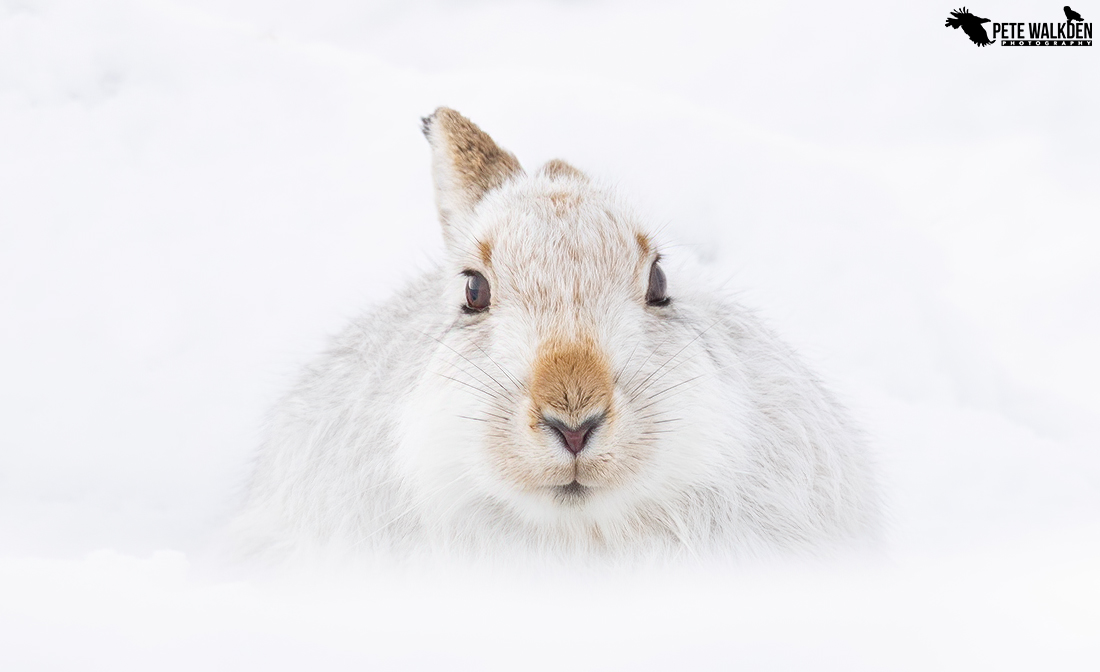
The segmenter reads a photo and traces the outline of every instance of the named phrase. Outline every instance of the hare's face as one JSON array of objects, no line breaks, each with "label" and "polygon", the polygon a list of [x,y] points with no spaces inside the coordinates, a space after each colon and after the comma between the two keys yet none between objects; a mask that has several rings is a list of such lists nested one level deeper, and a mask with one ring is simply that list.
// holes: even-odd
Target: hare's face
[{"label": "hare's face", "polygon": [[437,453],[426,460],[432,488],[445,487],[444,501],[464,490],[469,497],[487,497],[515,506],[522,514],[548,520],[627,518],[650,499],[668,499],[689,483],[706,480],[700,430],[685,423],[685,409],[696,420],[711,364],[698,340],[700,330],[686,326],[674,295],[668,294],[655,245],[628,214],[585,180],[538,175],[508,184],[486,197],[464,228],[469,234],[452,245],[447,303],[451,317],[422,385],[431,388],[429,410],[418,411]]},{"label": "hare's face", "polygon": [[512,174],[506,182],[482,194],[470,208],[447,210],[440,198],[447,233],[450,286],[445,300],[448,313],[435,354],[418,386],[406,441],[411,465],[421,481],[421,497],[437,500],[441,513],[457,515],[473,506],[502,506],[534,523],[630,525],[650,509],[707,480],[711,446],[703,426],[724,426],[722,422],[707,422],[705,408],[713,408],[713,363],[703,348],[699,327],[686,318],[675,297],[675,278],[667,288],[655,243],[632,217],[578,171],[554,161],[533,177]]}]

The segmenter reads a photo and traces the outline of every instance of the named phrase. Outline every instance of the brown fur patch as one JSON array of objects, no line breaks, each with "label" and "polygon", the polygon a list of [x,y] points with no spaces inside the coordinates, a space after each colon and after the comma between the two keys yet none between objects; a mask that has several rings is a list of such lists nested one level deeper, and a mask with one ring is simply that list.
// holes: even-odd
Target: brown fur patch
[{"label": "brown fur patch", "polygon": [[555,179],[562,177],[571,177],[584,180],[587,180],[587,176],[582,172],[571,165],[559,159],[551,159],[539,170],[539,174]]},{"label": "brown fur patch", "polygon": [[478,252],[483,263],[487,266],[491,265],[492,250],[491,244],[485,241],[478,241]]},{"label": "brown fur patch", "polygon": [[560,217],[564,217],[572,210],[578,207],[581,202],[581,198],[575,194],[562,191],[557,191],[546,195],[553,207],[555,214]]},{"label": "brown fur patch", "polygon": [[456,186],[462,190],[469,205],[473,205],[488,191],[502,185],[512,176],[522,172],[522,168],[514,155],[496,145],[492,138],[472,122],[454,110],[441,106],[425,122],[430,138],[435,142],[437,138],[444,146],[454,174]]},{"label": "brown fur patch", "polygon": [[540,347],[533,368],[530,389],[533,404],[532,413],[538,415],[550,410],[562,421],[572,425],[579,424],[595,413],[609,413],[614,384],[610,365],[591,339],[586,338],[572,342],[553,340],[545,341]]},{"label": "brown fur patch", "polygon": [[643,258],[648,258],[652,249],[651,243],[649,237],[643,233],[637,231],[636,236],[636,240],[638,245],[641,250]]}]

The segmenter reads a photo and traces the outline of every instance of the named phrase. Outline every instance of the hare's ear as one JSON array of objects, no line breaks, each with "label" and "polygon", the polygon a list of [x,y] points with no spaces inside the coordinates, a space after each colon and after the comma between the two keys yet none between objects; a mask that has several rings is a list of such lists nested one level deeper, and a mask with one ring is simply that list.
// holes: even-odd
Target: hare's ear
[{"label": "hare's ear", "polygon": [[485,193],[502,185],[512,177],[523,174],[523,170],[514,155],[496,145],[490,137],[470,121],[452,109],[440,107],[431,115],[422,119],[423,131],[431,146],[433,175],[436,202],[446,241],[450,243],[455,235],[452,227],[457,217],[471,211]]},{"label": "hare's ear", "polygon": [[559,159],[552,159],[545,164],[539,169],[538,174],[554,180],[561,178],[571,178],[582,181],[587,182],[589,178],[584,173],[571,165]]}]

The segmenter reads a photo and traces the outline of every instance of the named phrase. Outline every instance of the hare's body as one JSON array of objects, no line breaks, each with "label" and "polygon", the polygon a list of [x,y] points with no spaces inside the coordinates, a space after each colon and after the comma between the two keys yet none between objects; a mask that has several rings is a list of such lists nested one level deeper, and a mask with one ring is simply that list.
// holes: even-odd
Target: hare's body
[{"label": "hare's body", "polygon": [[535,176],[524,176],[517,161],[453,111],[441,110],[425,123],[433,147],[437,196],[449,254],[445,265],[348,328],[274,411],[239,526],[258,550],[293,553],[325,548],[397,557],[449,554],[498,558],[513,554],[572,557],[666,558],[677,556],[730,556],[761,549],[810,548],[871,534],[877,521],[877,501],[865,446],[846,414],[795,356],[747,311],[677,277],[664,281],[654,244],[634,217],[605,192],[566,164],[553,161]]}]

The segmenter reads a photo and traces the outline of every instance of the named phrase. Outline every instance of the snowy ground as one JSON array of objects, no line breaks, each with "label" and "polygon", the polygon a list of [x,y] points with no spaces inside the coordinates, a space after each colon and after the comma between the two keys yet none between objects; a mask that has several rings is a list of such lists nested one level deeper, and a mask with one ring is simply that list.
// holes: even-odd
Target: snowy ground
[{"label": "snowy ground", "polygon": [[[279,0],[1,0],[0,19],[0,669],[356,669],[1098,669],[1100,658],[1100,326],[1100,50],[978,48],[942,24],[951,6],[928,3],[728,3]],[[464,112],[530,166],[560,155],[633,196],[680,254],[698,257],[801,350],[854,408],[881,450],[893,522],[886,558],[852,566],[712,569],[672,576],[558,576],[506,583],[489,578],[361,576],[321,584],[230,574],[204,560],[206,547],[232,507],[264,409],[343,321],[428,267],[441,251],[419,118],[442,103]],[[1008,0],[971,9],[999,21],[1058,21],[1060,7]]]}]

